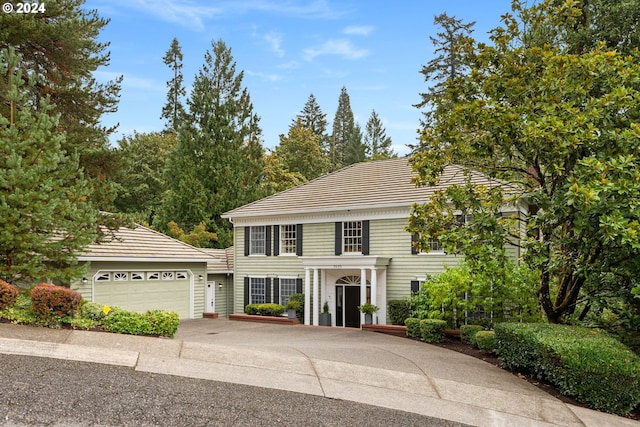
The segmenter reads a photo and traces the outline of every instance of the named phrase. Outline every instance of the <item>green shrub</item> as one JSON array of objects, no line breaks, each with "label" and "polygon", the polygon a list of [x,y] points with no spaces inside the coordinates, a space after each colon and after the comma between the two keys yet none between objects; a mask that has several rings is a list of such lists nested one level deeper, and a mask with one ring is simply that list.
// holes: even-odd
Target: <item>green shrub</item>
[{"label": "green shrub", "polygon": [[304,310],[305,298],[303,293],[295,293],[290,296],[289,301],[290,302],[295,302],[299,303],[299,308],[296,309],[296,316],[298,319],[299,323],[303,323],[304,321]]},{"label": "green shrub", "polygon": [[245,307],[245,313],[251,315],[273,316],[274,317],[282,316],[285,310],[283,306],[279,304],[271,303],[266,303],[262,304],[250,304]]},{"label": "green shrub", "polygon": [[422,319],[419,324],[422,339],[426,342],[430,343],[435,342],[443,342],[445,338],[445,334],[444,332],[447,325],[446,321],[438,319]]},{"label": "green shrub", "polygon": [[563,393],[571,396],[594,409],[624,415],[640,403],[640,358],[627,347],[601,331],[572,326],[541,324],[497,324],[496,329],[496,349],[500,358],[510,367],[523,367],[538,377],[550,382]]},{"label": "green shrub", "polygon": [[150,327],[148,334],[170,337],[174,336],[178,329],[179,323],[179,317],[177,313],[167,310],[148,310],[145,315],[149,319]]},{"label": "green shrub", "polygon": [[475,345],[481,350],[488,353],[493,353],[495,350],[496,340],[494,331],[478,331],[475,335]]},{"label": "green shrub", "polygon": [[32,289],[30,294],[31,304],[31,310],[42,318],[50,318],[54,316],[61,317],[73,316],[80,308],[82,299],[81,294],[66,287],[42,283]]},{"label": "green shrub", "polygon": [[460,328],[460,332],[461,342],[467,344],[476,346],[476,333],[482,331],[483,327],[480,325],[461,325]]},{"label": "green shrub", "polygon": [[151,329],[151,325],[149,319],[144,315],[139,313],[126,311],[118,308],[114,308],[109,313],[102,321],[102,324],[105,329],[111,332],[124,334],[139,335],[148,334]]},{"label": "green shrub", "polygon": [[0,317],[9,320],[15,324],[21,324],[38,326],[43,325],[47,325],[48,321],[43,320],[38,317],[39,316],[30,309],[31,302],[27,294],[20,293],[15,303],[9,306],[4,309],[0,310]]},{"label": "green shrub", "polygon": [[5,308],[12,304],[14,304],[17,300],[19,292],[17,288],[10,284],[0,279],[0,310]]},{"label": "green shrub", "polygon": [[[95,321],[101,321],[107,314],[110,309],[106,306],[105,305],[93,302],[86,302],[82,304],[79,313],[82,318],[83,318]],[[108,310],[104,308],[107,307]]]},{"label": "green shrub", "polygon": [[414,318],[407,318],[406,320],[405,318],[406,333],[408,337],[418,338],[421,337],[420,324],[420,319]]},{"label": "green shrub", "polygon": [[390,300],[388,303],[388,318],[392,325],[404,325],[405,319],[411,317],[411,302],[407,299],[402,299],[398,300]]}]

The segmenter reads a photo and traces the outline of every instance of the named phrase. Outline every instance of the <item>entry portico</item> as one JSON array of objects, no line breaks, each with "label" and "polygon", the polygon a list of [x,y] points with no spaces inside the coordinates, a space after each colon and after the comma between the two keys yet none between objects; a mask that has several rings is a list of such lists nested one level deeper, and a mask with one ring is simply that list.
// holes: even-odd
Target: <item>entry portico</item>
[{"label": "entry portico", "polygon": [[[386,273],[390,258],[377,256],[355,255],[343,255],[339,256],[300,256],[305,272],[304,282],[305,310],[304,324],[309,325],[319,325],[319,308],[327,301],[332,317],[332,326],[354,326],[358,327],[363,323],[364,315],[360,313],[358,324],[351,325],[344,319],[356,310],[358,305],[368,302],[381,308],[377,314],[379,323],[386,323]],[[359,297],[354,301],[348,298],[344,290],[348,285],[351,289],[355,286],[359,286]],[[356,280],[345,280],[345,278],[356,278]]]}]

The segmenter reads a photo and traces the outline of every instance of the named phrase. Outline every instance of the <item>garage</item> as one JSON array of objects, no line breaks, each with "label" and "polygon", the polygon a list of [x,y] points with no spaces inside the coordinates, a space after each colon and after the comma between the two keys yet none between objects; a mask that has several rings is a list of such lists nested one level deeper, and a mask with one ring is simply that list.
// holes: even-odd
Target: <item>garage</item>
[{"label": "garage", "polygon": [[190,318],[191,286],[191,274],[186,271],[98,271],[93,278],[94,296],[93,300],[98,303],[113,306],[117,306],[129,311],[142,312],[153,309],[163,309],[177,312],[181,318]]}]

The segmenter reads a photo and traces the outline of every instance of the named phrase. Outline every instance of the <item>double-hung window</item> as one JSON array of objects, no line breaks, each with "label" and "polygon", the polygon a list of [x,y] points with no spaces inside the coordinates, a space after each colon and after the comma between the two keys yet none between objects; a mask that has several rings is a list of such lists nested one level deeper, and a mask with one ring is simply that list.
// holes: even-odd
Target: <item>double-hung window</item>
[{"label": "double-hung window", "polygon": [[343,223],[343,253],[362,253],[362,221],[348,221]]},{"label": "double-hung window", "polygon": [[249,279],[249,304],[260,304],[265,303],[266,299],[266,278],[257,278],[253,277]]},{"label": "double-hung window", "polygon": [[280,240],[281,238],[280,247],[280,254],[296,254],[297,250],[296,243],[297,242],[296,225],[291,224],[287,225],[282,225],[280,228]]},{"label": "double-hung window", "polygon": [[251,226],[250,229],[250,237],[249,241],[250,247],[249,254],[254,255],[262,255],[266,254],[266,226]]},{"label": "double-hung window", "polygon": [[296,278],[279,278],[279,300],[280,298],[279,304],[286,306],[291,296],[296,293]]}]

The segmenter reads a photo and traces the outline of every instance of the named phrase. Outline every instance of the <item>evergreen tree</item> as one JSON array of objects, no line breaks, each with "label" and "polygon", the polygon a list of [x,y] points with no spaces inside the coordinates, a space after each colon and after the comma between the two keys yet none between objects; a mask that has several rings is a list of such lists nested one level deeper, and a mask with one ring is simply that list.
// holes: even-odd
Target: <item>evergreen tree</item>
[{"label": "evergreen tree", "polygon": [[355,126],[354,116],[350,104],[350,99],[346,87],[342,87],[338,102],[338,107],[334,118],[329,150],[330,171],[334,171],[341,168],[346,165],[347,148],[352,140],[354,132]]},{"label": "evergreen tree", "polygon": [[325,153],[329,153],[329,138],[327,134],[327,125],[326,114],[324,114],[318,104],[314,95],[310,94],[308,99],[304,106],[302,111],[292,121],[290,128],[297,126],[298,122],[303,126],[311,129],[312,133],[318,136],[321,147]]},{"label": "evergreen tree", "polygon": [[1,49],[0,54],[0,82],[2,86],[2,96],[7,102],[0,117],[0,279],[16,284],[32,284],[36,281],[68,280],[81,275],[83,271],[77,265],[77,257],[85,247],[96,239],[98,211],[88,199],[90,190],[80,168],[78,155],[65,149],[65,132],[59,132],[58,114],[45,96],[35,107],[29,95],[37,84],[37,78],[34,74],[26,75],[20,68],[20,58],[13,49]]},{"label": "evergreen tree", "polygon": [[173,73],[173,77],[167,83],[168,90],[167,95],[167,101],[162,110],[161,118],[166,120],[165,129],[172,132],[177,133],[181,120],[185,116],[185,111],[181,101],[186,94],[186,90],[183,85],[182,64],[183,56],[180,45],[176,37],[174,38],[169,49],[163,58],[163,62],[170,68]]},{"label": "evergreen tree", "polygon": [[159,226],[164,228],[172,219],[181,229],[190,230],[204,221],[208,231],[218,234],[217,246],[224,247],[232,245],[232,231],[230,223],[219,216],[224,212],[257,199],[262,196],[260,183],[264,173],[264,152],[261,142],[261,130],[258,124],[260,118],[254,113],[248,90],[242,87],[243,72],[236,73],[236,66],[229,48],[222,41],[212,42],[212,50],[205,53],[204,63],[196,76],[188,102],[188,119],[181,125],[176,149],[168,161],[166,178],[168,190],[163,201],[162,222]]},{"label": "evergreen tree", "polygon": [[[468,60],[463,48],[470,39],[475,22],[465,23],[461,20],[443,13],[434,17],[434,24],[440,27],[441,31],[437,33],[437,37],[429,36],[434,48],[435,57],[421,68],[420,73],[424,75],[425,80],[429,86],[428,92],[420,93],[421,102],[414,106],[424,110],[421,122],[423,127],[433,126],[434,117],[433,112],[434,104],[442,99],[450,83],[456,79],[466,74],[469,70]],[[407,144],[414,152],[422,150],[421,143],[415,144]]]},{"label": "evergreen tree", "polygon": [[367,158],[366,151],[367,147],[363,142],[363,135],[360,127],[357,123],[354,125],[354,129],[348,142],[344,156],[344,166],[346,166],[357,163],[365,161]]},{"label": "evergreen tree", "polygon": [[[36,85],[23,87],[31,104],[39,108],[41,99],[49,96],[51,113],[59,115],[58,131],[66,133],[66,137],[62,142],[64,151],[79,154],[81,170],[89,180],[92,192],[88,195],[101,210],[111,210],[115,189],[110,177],[117,171],[117,158],[109,147],[108,136],[114,129],[101,126],[100,121],[102,114],[116,111],[121,79],[103,84],[96,82],[93,73],[99,68],[109,65],[108,43],[97,42],[100,31],[107,25],[108,21],[99,17],[96,10],[83,9],[84,0],[59,0],[46,3],[46,13],[16,14],[0,14],[0,48],[13,47],[22,58],[19,67],[25,75],[32,72],[38,77]],[[4,116],[8,110],[5,90],[1,90],[3,98],[0,103],[0,110]]]},{"label": "evergreen tree", "polygon": [[154,132],[146,134],[135,133],[129,137],[125,136],[119,142],[119,147],[117,151],[122,163],[122,174],[116,179],[119,189],[115,203],[116,211],[136,215],[139,222],[143,221],[152,226],[156,214],[160,207],[163,194],[166,189],[164,173],[167,160],[172,155],[177,143],[177,135],[172,132]]},{"label": "evergreen tree", "polygon": [[303,176],[305,180],[312,180],[327,172],[328,168],[328,162],[320,147],[320,136],[314,133],[311,128],[305,127],[299,119],[295,126],[291,127],[287,136],[280,134],[280,144],[275,148],[274,155],[282,159],[282,164],[286,171],[299,173]]},{"label": "evergreen tree", "polygon": [[366,133],[364,139],[364,143],[366,147],[366,154],[369,159],[376,160],[392,158],[397,157],[396,153],[393,151],[391,138],[386,135],[386,131],[380,119],[375,110],[373,110],[366,124]]}]

